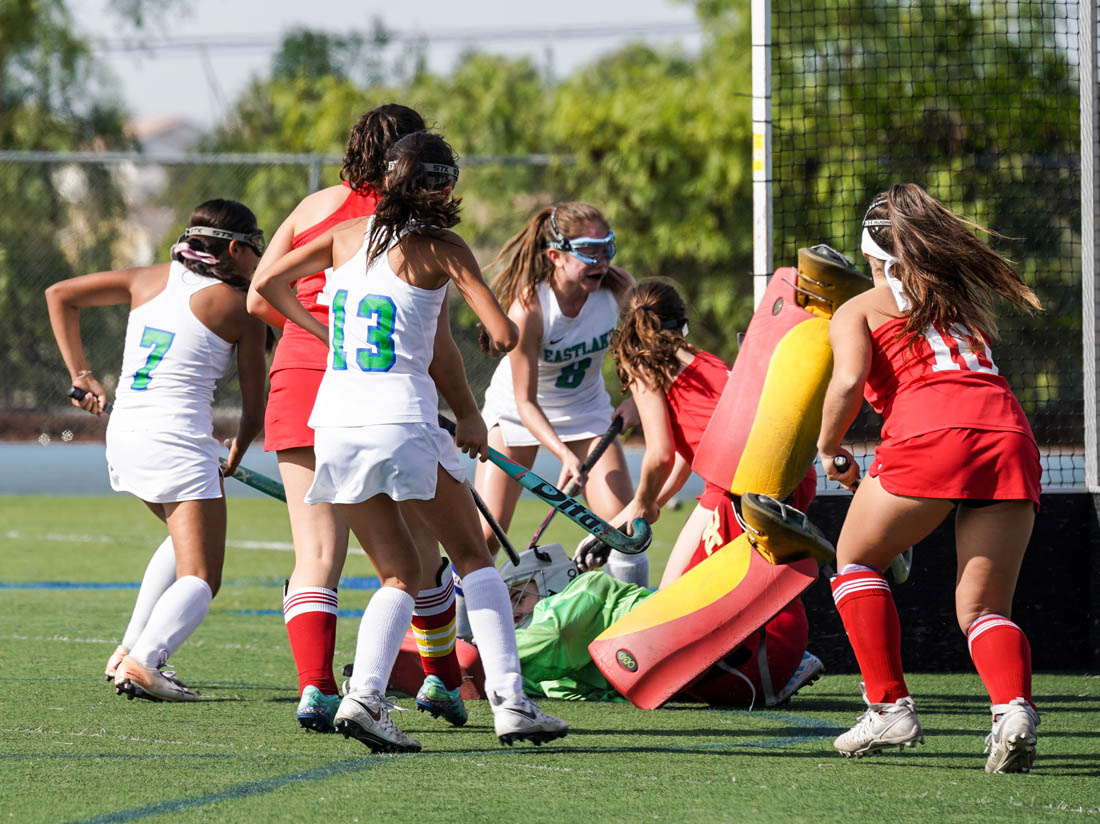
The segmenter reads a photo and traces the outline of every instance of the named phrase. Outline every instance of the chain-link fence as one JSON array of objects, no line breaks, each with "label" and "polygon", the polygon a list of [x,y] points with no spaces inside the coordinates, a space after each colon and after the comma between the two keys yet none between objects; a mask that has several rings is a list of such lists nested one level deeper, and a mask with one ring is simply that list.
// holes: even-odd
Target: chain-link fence
[{"label": "chain-link fence", "polygon": [[[151,157],[127,153],[92,153],[0,152],[0,317],[0,374],[4,374],[0,405],[0,439],[33,439],[41,437],[102,438],[103,422],[74,411],[65,396],[69,378],[51,333],[43,292],[53,282],[79,274],[163,262],[194,206],[214,196],[238,200],[251,207],[269,237],[306,192],[338,181],[340,157],[313,155],[238,155]],[[518,228],[516,216],[555,197],[547,179],[555,159],[541,156],[493,158],[464,157],[462,174],[463,222],[459,228],[482,262],[492,261],[507,235]],[[81,316],[82,334],[90,365],[110,393],[114,390],[121,359],[128,307],[118,306],[83,310]],[[496,363],[480,354],[473,315],[459,298],[451,300],[454,334],[465,357],[470,381],[477,397],[481,398]],[[226,431],[239,404],[239,391],[233,374],[220,383],[214,402],[220,431]],[[495,197],[506,174],[510,191],[538,192],[519,204]]]},{"label": "chain-link fence", "polygon": [[[1032,318],[1004,310],[994,351],[997,363],[1023,404],[1044,455],[1044,488],[1079,486],[1083,483],[1082,346],[1078,41],[1078,4],[1073,0],[1016,0],[978,3],[937,0],[829,0],[808,6],[791,0],[771,0],[773,248],[776,264],[794,260],[797,247],[826,242],[859,262],[860,217],[873,196],[895,182],[917,182],[953,210],[999,232],[992,245],[1010,258],[1044,303],[1044,311]],[[866,407],[849,435],[866,454],[877,442],[880,420]]]}]

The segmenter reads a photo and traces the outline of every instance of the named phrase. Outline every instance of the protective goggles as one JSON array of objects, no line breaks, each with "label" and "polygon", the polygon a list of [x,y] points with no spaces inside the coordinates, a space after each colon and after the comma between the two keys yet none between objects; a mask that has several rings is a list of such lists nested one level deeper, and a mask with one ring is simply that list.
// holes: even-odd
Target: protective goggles
[{"label": "protective goggles", "polygon": [[551,213],[550,220],[551,229],[555,239],[548,244],[549,248],[569,253],[587,265],[594,265],[602,260],[610,263],[616,254],[615,235],[611,230],[604,238],[582,237],[570,239],[565,237],[558,228],[556,222],[556,210]]},{"label": "protective goggles", "polygon": [[199,226],[195,227],[187,227],[181,238],[187,238],[193,236],[200,236],[211,237],[226,240],[235,240],[249,246],[258,256],[262,256],[266,247],[264,233],[260,228],[247,233],[240,233],[209,227]]},{"label": "protective goggles", "polygon": [[[449,184],[456,185],[459,177],[459,166],[437,163],[422,162],[422,166],[426,174],[427,182],[434,188],[442,188]],[[398,161],[388,161],[387,166],[387,171],[393,171]]]}]

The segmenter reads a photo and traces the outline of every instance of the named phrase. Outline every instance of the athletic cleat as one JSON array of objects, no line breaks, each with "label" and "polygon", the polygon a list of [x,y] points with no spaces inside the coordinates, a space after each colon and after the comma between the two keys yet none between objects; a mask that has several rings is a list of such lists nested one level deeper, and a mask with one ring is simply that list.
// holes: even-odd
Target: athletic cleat
[{"label": "athletic cleat", "polygon": [[786,684],[775,697],[773,701],[767,703],[767,706],[777,706],[785,703],[803,687],[810,685],[819,679],[825,670],[823,662],[807,650],[803,655],[801,662]]},{"label": "athletic cleat", "polygon": [[[894,746],[900,749],[914,746],[918,743],[924,743],[924,734],[916,713],[914,702],[907,695],[896,702],[868,703],[868,708],[852,728],[835,739],[834,747],[846,757],[860,757]],[[865,703],[867,701],[864,687],[861,683]]]},{"label": "athletic cleat", "polygon": [[459,692],[459,687],[449,691],[438,676],[428,674],[416,696],[416,704],[418,711],[429,712],[433,718],[441,716],[456,728],[462,726],[467,722],[468,714]]},{"label": "athletic cleat", "polygon": [[158,668],[152,669],[145,668],[130,655],[126,655],[117,668],[115,679],[115,694],[126,695],[128,700],[139,698],[154,701],[181,702],[201,701],[200,693],[190,689],[175,677],[174,671],[164,671]]},{"label": "athletic cleat", "polygon": [[516,741],[525,739],[537,746],[545,742],[564,737],[568,731],[568,725],[565,721],[542,712],[533,701],[521,692],[506,700],[494,692],[490,701],[494,717],[494,729],[499,741],[510,746]]},{"label": "athletic cleat", "polygon": [[985,750],[989,755],[985,768],[986,773],[1028,773],[1034,761],[1036,752],[1036,728],[1040,722],[1038,714],[1025,698],[1017,698],[1006,704],[992,706],[993,720],[991,733],[987,736]]},{"label": "athletic cleat", "polygon": [[340,703],[334,722],[335,730],[346,738],[356,738],[376,753],[420,752],[421,743],[410,737],[394,724],[389,714],[391,709],[402,711],[393,701],[377,691],[370,690],[347,694]]},{"label": "athletic cleat", "polygon": [[109,658],[105,670],[105,677],[108,682],[114,682],[117,669],[123,658],[130,652],[123,646],[119,644]]},{"label": "athletic cleat", "polygon": [[322,733],[330,733],[335,731],[333,721],[341,700],[339,695],[327,695],[313,685],[307,685],[303,691],[297,709],[297,720],[302,728]]}]

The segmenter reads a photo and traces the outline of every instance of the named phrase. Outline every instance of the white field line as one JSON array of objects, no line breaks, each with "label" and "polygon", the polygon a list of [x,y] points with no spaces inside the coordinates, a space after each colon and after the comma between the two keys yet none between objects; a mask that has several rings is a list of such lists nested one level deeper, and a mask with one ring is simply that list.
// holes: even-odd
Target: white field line
[{"label": "white field line", "polygon": [[[117,542],[117,538],[107,535],[70,534],[49,532],[41,533],[30,533],[17,530],[9,530],[4,532],[2,537],[7,540],[30,541],[49,541],[65,543],[112,543]],[[227,540],[227,548],[268,550],[279,551],[293,551],[293,543],[281,541],[265,541]]]}]

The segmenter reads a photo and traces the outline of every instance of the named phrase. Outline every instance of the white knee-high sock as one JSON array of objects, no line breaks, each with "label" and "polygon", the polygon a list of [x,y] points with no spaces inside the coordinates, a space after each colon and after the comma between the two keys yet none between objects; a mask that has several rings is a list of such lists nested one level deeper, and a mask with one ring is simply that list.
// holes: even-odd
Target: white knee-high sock
[{"label": "white knee-high sock", "polygon": [[649,586],[649,559],[645,552],[637,554],[626,554],[616,550],[612,550],[609,555],[605,570],[612,577],[620,581],[645,587]]},{"label": "white knee-high sock", "polygon": [[498,571],[492,567],[484,567],[464,576],[462,583],[469,620],[485,671],[485,692],[491,699],[494,693],[505,699],[523,691],[522,680],[515,636],[514,623],[508,591]]},{"label": "white knee-high sock", "polygon": [[403,590],[393,587],[384,586],[372,596],[363,615],[358,633],[353,673],[349,681],[349,691],[374,690],[384,694],[403,639],[411,623],[416,598]]},{"label": "white knee-high sock", "polygon": [[143,666],[153,668],[161,666],[197,628],[207,615],[212,598],[212,590],[206,581],[196,576],[188,575],[180,578],[168,588],[158,600],[141,635],[129,654]]},{"label": "white knee-high sock", "polygon": [[157,601],[176,580],[176,567],[173,542],[169,535],[161,544],[155,552],[146,567],[131,617],[122,641],[122,646],[129,650],[133,649],[146,625]]}]

